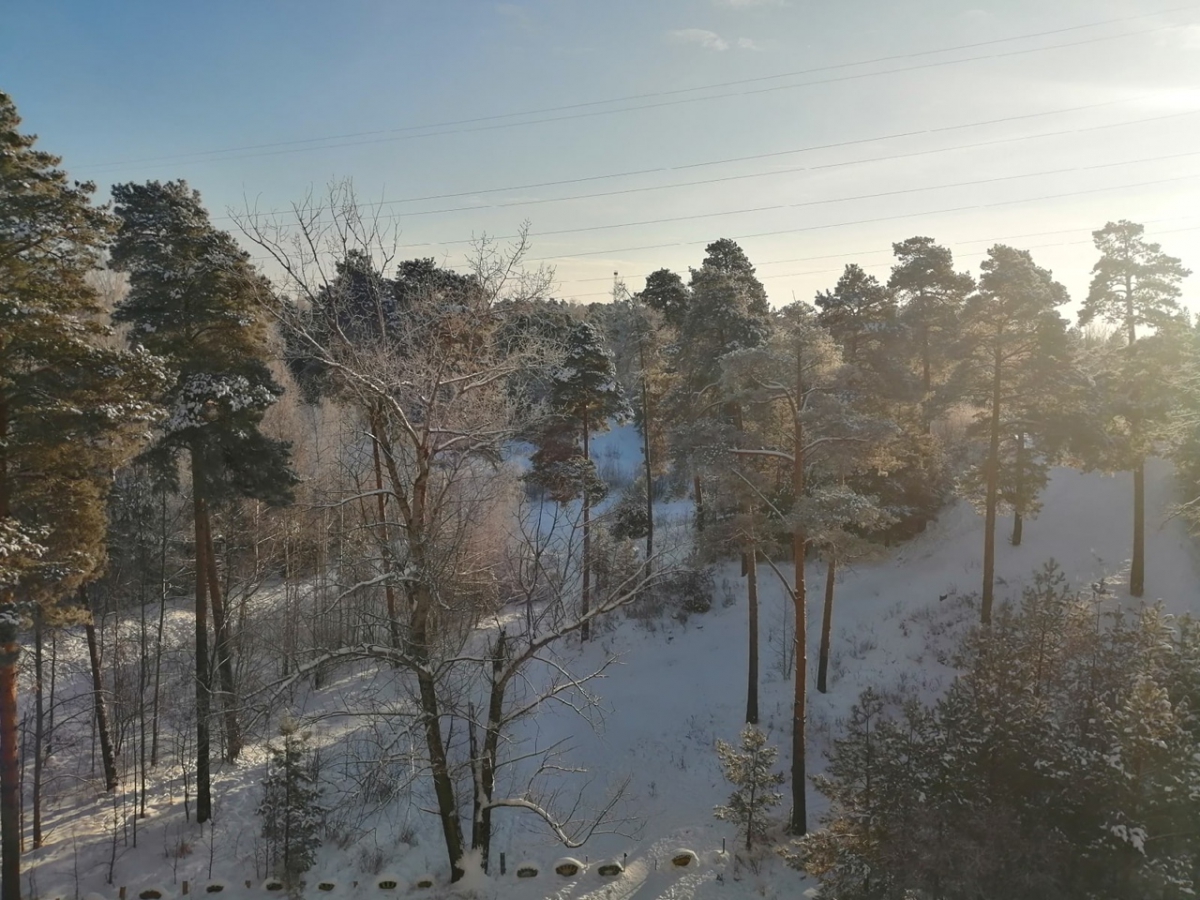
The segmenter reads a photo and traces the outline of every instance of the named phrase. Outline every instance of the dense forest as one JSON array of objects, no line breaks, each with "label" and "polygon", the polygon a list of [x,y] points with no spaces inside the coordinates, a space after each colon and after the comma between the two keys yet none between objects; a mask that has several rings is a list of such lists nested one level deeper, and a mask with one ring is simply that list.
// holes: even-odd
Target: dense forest
[{"label": "dense forest", "polygon": [[[851,261],[827,291],[786,303],[768,295],[739,243],[714,239],[689,271],[653,270],[637,292],[615,276],[610,301],[583,305],[556,298],[554,271],[528,264],[528,229],[510,243],[478,239],[469,269],[398,257],[395,235],[341,182],[277,218],[245,210],[223,231],[185,181],[120,183],[103,199],[22,131],[14,100],[0,93],[0,830],[4,900],[38,894],[21,865],[45,843],[48,807],[90,790],[107,798],[106,832],[90,837],[113,869],[168,790],[187,828],[162,864],[166,882],[188,843],[211,858],[225,801],[213,773],[259,766],[253,874],[298,891],[321,846],[352,847],[375,812],[403,803],[435,822],[440,877],[451,883],[500,866],[493,840],[500,818],[520,816],[567,849],[622,828],[632,815],[619,778],[602,789],[577,779],[569,741],[530,746],[519,738],[549,708],[568,707],[587,721],[592,687],[618,660],[602,641],[619,623],[704,615],[717,597],[713,571],[732,560],[741,578],[728,602],[747,620],[745,712],[714,750],[734,792],[716,811],[748,860],[779,859],[816,879],[827,898],[1189,897],[1200,883],[1200,629],[1148,603],[1147,460],[1169,458],[1176,472],[1176,515],[1200,528],[1200,327],[1180,300],[1189,271],[1135,221],[1098,222],[1088,295],[1075,298],[1026,250],[997,243],[970,273],[932,236],[897,240],[890,277],[881,281]],[[984,516],[976,583],[963,586],[972,622],[951,654],[958,677],[936,697],[864,692],[820,761],[805,729],[810,693],[830,690],[840,571],[896,553],[962,499]],[[1132,483],[1131,505],[1106,511],[1128,534],[1128,566],[1106,584],[1071,585],[1051,561],[1015,596],[996,575],[997,543],[1039,546],[1043,491],[1057,466],[1108,473]],[[768,594],[784,596],[790,709],[779,772],[759,701]],[[307,719],[286,714],[300,692],[337,691],[355,677],[353,739],[317,749]],[[595,446],[617,427],[637,434],[637,471],[618,477]],[[659,514],[664,503],[688,510],[682,523]],[[810,782],[826,798],[811,811]]]}]

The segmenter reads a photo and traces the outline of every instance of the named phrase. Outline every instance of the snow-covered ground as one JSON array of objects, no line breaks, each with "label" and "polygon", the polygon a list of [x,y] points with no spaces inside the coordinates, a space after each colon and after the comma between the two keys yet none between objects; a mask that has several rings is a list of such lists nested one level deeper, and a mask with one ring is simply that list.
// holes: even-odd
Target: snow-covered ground
[{"label": "snow-covered ground", "polygon": [[[572,763],[589,771],[588,801],[599,804],[606,791],[628,778],[628,790],[619,811],[630,819],[622,834],[599,834],[572,854],[589,863],[574,879],[557,876],[551,866],[563,852],[530,815],[509,809],[497,812],[491,875],[474,884],[482,896],[511,900],[654,900],[701,898],[799,897],[808,885],[799,875],[768,859],[755,871],[719,852],[733,830],[712,818],[712,808],[729,794],[713,753],[715,739],[733,740],[743,723],[747,643],[744,587],[736,564],[719,568],[711,612],[648,625],[621,617],[577,653],[579,670],[615,652],[620,662],[590,687],[603,704],[594,729],[569,710],[551,706],[528,724],[526,737],[542,746],[566,738]],[[973,595],[981,587],[982,519],[964,503],[950,507],[925,533],[883,559],[839,574],[829,694],[810,696],[810,772],[820,771],[831,736],[862,689],[870,685],[935,693],[954,675],[944,662],[955,635],[977,619]],[[196,894],[212,879],[230,886],[221,896],[266,896],[252,862],[260,824],[255,812],[260,796],[264,748],[252,746],[236,766],[217,765],[213,782],[217,822],[212,830],[183,822],[179,773],[159,773],[151,817],[141,821],[136,849],[120,842],[109,881],[114,815],[111,802],[90,783],[62,791],[48,812],[48,846],[25,857],[30,896],[115,895],[122,884],[133,899],[145,885],[163,885],[167,896],[179,896],[185,878]],[[1052,556],[1078,585],[1104,580],[1120,596],[1130,536],[1131,477],[1055,470],[1039,517],[1026,524],[1024,547],[1012,548],[1003,530],[997,544],[998,598],[1016,596],[1035,568]],[[432,871],[444,885],[445,863],[435,817],[402,798],[374,816],[368,835],[343,848],[327,842],[306,882],[308,897],[361,898],[406,895],[418,876]],[[1168,519],[1172,488],[1169,466],[1154,462],[1147,471],[1147,601],[1161,598],[1171,612],[1200,611],[1200,570],[1194,543],[1180,522]],[[762,572],[761,720],[787,769],[791,682],[784,654],[790,634],[785,593],[765,566]],[[368,686],[369,677],[348,672],[304,699],[304,714],[335,706]],[[631,471],[626,461],[640,459],[626,428],[597,440],[597,463]],[[810,665],[815,665],[824,566],[810,565]],[[607,880],[596,874],[597,863],[614,858],[627,861],[624,874]],[[679,847],[697,851],[698,863],[678,870],[669,861]],[[396,876],[400,890],[382,891],[367,866]],[[516,879],[517,864],[529,860],[541,865],[537,878]],[[338,738],[334,724],[318,727],[318,741]],[[809,811],[814,825],[823,800],[812,792]],[[686,512],[677,501],[661,512],[677,518]],[[330,893],[315,889],[322,880],[337,883]],[[499,853],[506,857],[507,875],[499,874]]]}]

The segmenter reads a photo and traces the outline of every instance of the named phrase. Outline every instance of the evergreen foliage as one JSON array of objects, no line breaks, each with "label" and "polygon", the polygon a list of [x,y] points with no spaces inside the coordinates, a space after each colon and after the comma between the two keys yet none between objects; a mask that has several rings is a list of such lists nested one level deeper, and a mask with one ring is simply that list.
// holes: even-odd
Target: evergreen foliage
[{"label": "evergreen foliage", "polygon": [[762,838],[764,832],[769,825],[769,811],[780,803],[783,794],[773,789],[784,782],[784,774],[772,771],[777,757],[777,750],[768,744],[766,734],[753,724],[747,724],[741,733],[739,746],[717,740],[717,754],[726,778],[734,787],[727,803],[714,807],[714,815],[717,819],[735,824],[739,834],[745,838],[747,851],[752,850],[754,843]]},{"label": "evergreen foliage", "polygon": [[281,505],[289,501],[295,478],[288,466],[289,445],[265,436],[259,428],[263,415],[283,392],[266,365],[270,357],[265,306],[272,289],[229,235],[212,227],[199,195],[182,181],[120,184],[112,188],[120,227],[110,253],[112,267],[129,273],[130,292],[114,313],[114,321],[130,324],[130,336],[167,360],[176,375],[163,400],[170,412],[148,457],[166,477],[173,477],[178,453],[189,451],[204,499],[210,502],[245,496]]},{"label": "evergreen foliage", "polygon": [[91,205],[92,183],[71,183],[54,155],[34,149],[36,137],[19,132],[20,118],[11,97],[0,91],[0,822],[4,900],[20,897],[20,844],[16,666],[20,652],[19,627],[37,604],[52,605],[98,575],[105,562],[105,499],[112,473],[137,446],[147,427],[161,412],[153,400],[164,379],[160,361],[138,346],[127,351],[115,350],[89,275],[101,263],[103,247],[115,226],[110,214]]},{"label": "evergreen foliage", "polygon": [[281,727],[282,743],[269,748],[271,754],[263,784],[263,799],[257,811],[263,821],[261,834],[265,840],[269,862],[275,874],[291,886],[298,887],[299,877],[313,866],[321,842],[321,833],[324,810],[320,802],[320,788],[316,781],[313,753],[307,745],[306,736],[296,730],[294,724],[286,721]]},{"label": "evergreen foliage", "polygon": [[920,896],[959,898],[1129,898],[1185,896],[1194,892],[1200,843],[1195,797],[1200,790],[1199,721],[1192,712],[1198,699],[1200,630],[1190,618],[1174,623],[1156,607],[1123,614],[1099,594],[1073,592],[1058,567],[1051,562],[1037,572],[1018,605],[1001,607],[991,628],[966,637],[957,660],[963,673],[932,707],[911,700],[898,709],[873,692],[864,693],[832,751],[828,772],[816,784],[832,801],[821,828],[785,852],[790,861],[822,879],[821,896],[850,900]]}]

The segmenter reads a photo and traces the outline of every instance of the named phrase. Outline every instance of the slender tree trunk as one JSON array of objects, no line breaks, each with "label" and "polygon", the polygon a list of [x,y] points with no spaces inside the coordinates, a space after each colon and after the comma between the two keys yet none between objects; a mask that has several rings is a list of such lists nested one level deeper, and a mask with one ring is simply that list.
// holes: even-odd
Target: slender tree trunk
[{"label": "slender tree trunk", "polygon": [[836,572],[836,559],[831,552],[828,558],[825,584],[823,612],[818,667],[817,688],[820,693],[827,693],[827,675],[830,652],[832,620],[835,590]]},{"label": "slender tree trunk", "polygon": [[237,714],[236,686],[233,669],[230,625],[223,601],[216,561],[211,525],[211,513],[206,503],[203,511],[204,521],[203,526],[205,549],[206,578],[214,625],[217,670],[221,685],[221,700],[226,733],[226,761],[235,762],[243,745]]},{"label": "slender tree trunk", "polygon": [[114,792],[118,784],[118,777],[103,685],[100,654],[96,633],[95,619],[86,587],[80,587],[78,594],[81,605],[85,612],[85,631],[88,648],[91,671],[97,735],[100,743],[106,788],[107,792]]},{"label": "slender tree trunk", "polygon": [[195,544],[195,625],[196,715],[196,806],[197,822],[202,824],[211,818],[211,790],[209,721],[211,706],[208,659],[207,608],[207,542],[204,531],[206,516],[206,505],[202,492],[202,483],[195,454],[193,452],[193,492]]},{"label": "slender tree trunk", "polygon": [[1016,468],[1015,473],[1013,512],[1013,528],[1010,542],[1012,546],[1020,546],[1023,538],[1023,507],[1026,442],[1024,432],[1020,432],[1017,437],[1017,443],[1015,463]]},{"label": "slender tree trunk", "polygon": [[42,846],[42,769],[44,749],[46,745],[46,708],[42,699],[43,642],[42,627],[42,606],[38,605],[34,607],[34,799],[34,851]]},{"label": "slender tree trunk", "polygon": [[743,560],[746,567],[748,610],[748,627],[749,633],[746,723],[757,725],[759,721],[759,600],[757,562],[757,552],[752,548],[749,552],[743,553]]},{"label": "slender tree trunk", "polygon": [[704,527],[704,507],[702,483],[701,478],[699,474],[694,474],[693,479],[694,502],[695,508],[695,521],[697,531],[703,531]]},{"label": "slender tree trunk", "polygon": [[[383,554],[383,568],[385,576],[392,573],[392,547],[387,520],[386,504],[383,489],[383,478],[379,436],[382,431],[381,417],[377,409],[373,408],[371,414],[372,444],[378,522],[384,549]],[[402,640],[398,615],[395,586],[389,577],[385,582],[385,592],[386,606],[389,622],[389,634],[393,647],[398,650],[402,648]]]},{"label": "slender tree trunk", "polygon": [[506,633],[502,628],[492,652],[492,667],[487,717],[483,743],[480,753],[477,748],[476,776],[478,780],[474,801],[472,848],[479,851],[484,872],[489,870],[492,811],[490,804],[494,793],[495,775],[502,724],[505,689],[504,669],[508,658]]},{"label": "slender tree trunk", "polygon": [[[797,524],[793,531],[794,581],[793,595],[794,611],[794,657],[795,661],[793,707],[791,780],[792,790],[792,810],[789,830],[796,835],[804,835],[807,830],[806,799],[806,724],[807,626],[805,564],[807,538],[803,525]],[[796,503],[803,497],[805,489],[804,466],[804,431],[800,411],[804,397],[803,356],[799,342],[796,349],[796,409],[794,419],[792,488]]]},{"label": "slender tree trunk", "polygon": [[[586,618],[590,609],[590,574],[591,565],[590,542],[590,510],[591,504],[589,486],[585,480],[582,502],[582,567],[581,616]],[[590,424],[588,412],[585,406],[583,413],[583,452],[585,464],[590,460]],[[590,622],[585,620],[580,630],[581,642],[590,640]]]},{"label": "slender tree trunk", "polygon": [[152,708],[152,726],[150,766],[158,766],[159,714],[162,652],[165,621],[165,608],[168,590],[166,566],[168,544],[167,527],[167,496],[164,490],[161,495],[160,544],[160,605],[156,639],[153,685]]},{"label": "slender tree trunk", "polygon": [[645,371],[644,349],[640,348],[642,372],[641,385],[643,417],[643,447],[646,487],[645,502],[647,519],[646,554],[644,577],[648,584],[652,574],[652,562],[654,538],[653,483],[653,470],[650,439],[651,417]]},{"label": "slender tree trunk", "polygon": [[992,391],[992,404],[989,434],[989,450],[986,465],[986,499],[981,620],[984,625],[990,625],[994,598],[995,558],[995,534],[998,498],[1001,395],[1001,349],[998,342],[995,354]]},{"label": "slender tree trunk", "polygon": [[[0,900],[20,900],[21,846],[22,838],[20,816],[21,796],[18,733],[17,669],[20,654],[19,633],[20,622],[15,589],[0,583]],[[8,433],[8,406],[0,394],[0,521],[7,519],[10,513],[6,449]]]},{"label": "slender tree trunk", "polygon": [[32,796],[32,843],[35,850],[43,846],[41,811],[41,797],[45,739],[45,713],[43,696],[44,642],[43,614],[40,605],[35,605],[33,612],[34,638],[34,675],[35,724]]},{"label": "slender tree trunk", "polygon": [[1144,458],[1139,458],[1133,470],[1134,499],[1133,504],[1133,543],[1130,574],[1130,594],[1135,597],[1141,597],[1144,593],[1145,567],[1145,463]]},{"label": "slender tree trunk", "polygon": [[57,663],[57,628],[52,628],[50,635],[50,667],[49,688],[46,743],[44,754],[47,761],[52,757],[55,726],[55,711]]}]

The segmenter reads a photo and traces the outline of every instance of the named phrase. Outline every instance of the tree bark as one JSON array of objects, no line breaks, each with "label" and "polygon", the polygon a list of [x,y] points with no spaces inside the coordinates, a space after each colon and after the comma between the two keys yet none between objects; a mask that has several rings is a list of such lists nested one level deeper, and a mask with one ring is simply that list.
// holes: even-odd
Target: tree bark
[{"label": "tree bark", "polygon": [[695,522],[697,531],[703,531],[704,527],[704,508],[702,482],[699,474],[693,475],[693,482],[695,513]]},{"label": "tree bark", "polygon": [[211,818],[211,787],[209,719],[211,712],[211,703],[208,664],[207,603],[207,543],[204,532],[206,517],[206,505],[202,492],[202,482],[197,467],[196,454],[193,453],[192,467],[195,545],[195,662],[196,684],[196,804],[197,822],[202,824]]},{"label": "tree bark", "polygon": [[644,349],[639,348],[641,353],[642,376],[641,385],[643,416],[643,446],[646,487],[645,501],[647,518],[646,555],[644,571],[644,578],[648,584],[651,577],[654,535],[653,490],[653,471],[650,434],[651,421],[645,370]]},{"label": "tree bark", "polygon": [[[793,595],[795,628],[793,637],[795,663],[793,703],[791,783],[792,789],[792,810],[789,830],[796,835],[804,835],[807,829],[806,802],[806,722],[807,630],[805,563],[807,538],[803,526],[797,523],[793,531],[794,581]],[[802,350],[798,342],[796,350],[796,407],[794,419],[792,488],[796,503],[802,498],[805,490],[804,467],[804,431],[801,416],[804,390]]]},{"label": "tree bark", "polygon": [[1130,594],[1135,597],[1141,597],[1144,593],[1145,569],[1145,463],[1144,458],[1138,458],[1133,471],[1133,486],[1134,490],[1133,509],[1133,543],[1130,573]]},{"label": "tree bark", "polygon": [[33,609],[34,641],[34,675],[35,724],[32,797],[32,845],[35,850],[43,847],[43,840],[41,814],[41,795],[45,740],[45,713],[43,693],[43,670],[44,666],[43,653],[44,648],[43,617],[40,604]]},{"label": "tree bark", "polygon": [[[372,408],[371,415],[372,443],[378,524],[380,529],[383,546],[382,564],[385,575],[390,576],[392,569],[392,548],[386,516],[386,505],[383,489],[383,479],[379,436],[382,431],[381,416],[376,408]],[[402,648],[402,642],[396,597],[395,587],[389,577],[384,584],[390,637],[393,647],[398,650]]]},{"label": "tree bark", "polygon": [[481,866],[487,873],[490,857],[490,842],[492,827],[492,810],[490,805],[494,792],[495,776],[502,725],[504,696],[507,683],[504,677],[504,667],[508,658],[507,639],[505,631],[501,629],[492,652],[492,666],[487,717],[482,749],[477,756],[476,788],[474,802],[472,848],[480,851]]},{"label": "tree bark", "polygon": [[1014,509],[1013,528],[1010,542],[1012,546],[1020,546],[1023,538],[1023,507],[1025,452],[1025,433],[1018,433],[1015,466],[1014,496],[1013,505]]},{"label": "tree bark", "polygon": [[[587,618],[590,607],[590,566],[591,562],[590,545],[590,497],[589,486],[585,480],[582,502],[582,528],[581,617]],[[590,422],[586,406],[583,411],[583,436],[582,441],[585,464],[590,460]],[[581,643],[590,640],[590,621],[584,621],[580,630]]]},{"label": "tree bark", "polygon": [[226,733],[226,761],[235,762],[242,748],[242,739],[237,714],[236,688],[232,660],[232,643],[228,618],[222,597],[212,534],[210,511],[206,504],[203,512],[204,520],[203,526],[205,547],[206,578],[214,625],[217,670],[221,685],[221,700]]},{"label": "tree bark", "polygon": [[100,742],[106,790],[113,793],[119,783],[104,693],[100,655],[96,634],[95,621],[86,587],[80,587],[78,594],[81,605],[85,611],[85,630],[90,662],[97,733]]},{"label": "tree bark", "polygon": [[[12,587],[0,585],[0,900],[20,900],[21,842],[20,804],[21,800],[18,734],[17,670],[20,653],[19,634],[19,619],[16,594]],[[0,394],[0,521],[10,517],[6,448],[8,433],[8,407]]]},{"label": "tree bark", "polygon": [[831,553],[828,559],[825,584],[823,613],[818,666],[817,688],[820,693],[827,693],[827,674],[830,652],[832,618],[834,602],[836,571],[836,559]]},{"label": "tree bark", "polygon": [[994,598],[995,556],[995,533],[998,499],[1000,421],[1001,403],[1001,382],[1002,366],[1000,345],[997,341],[993,371],[992,404],[989,433],[989,451],[986,466],[986,497],[981,620],[984,625],[990,625]]},{"label": "tree bark", "polygon": [[756,725],[759,721],[759,598],[757,568],[757,554],[755,550],[743,553],[743,561],[746,568],[748,607],[748,631],[749,629],[746,723]]}]

